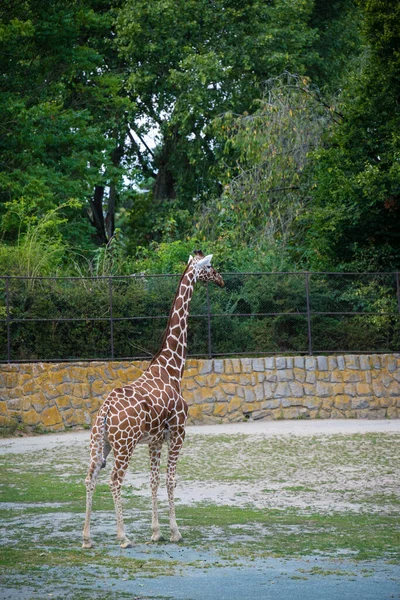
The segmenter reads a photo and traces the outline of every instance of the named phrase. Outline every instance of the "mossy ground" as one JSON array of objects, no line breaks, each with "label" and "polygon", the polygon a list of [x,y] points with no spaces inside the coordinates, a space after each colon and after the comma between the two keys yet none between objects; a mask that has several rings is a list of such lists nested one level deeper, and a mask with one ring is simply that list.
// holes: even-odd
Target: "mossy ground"
[{"label": "mossy ground", "polygon": [[[359,561],[383,560],[393,563],[400,563],[400,497],[397,489],[400,436],[395,434],[366,434],[306,437],[286,436],[189,436],[178,467],[180,485],[177,489],[177,514],[184,543],[178,546],[165,542],[149,545],[151,513],[150,495],[146,481],[148,468],[147,448],[137,448],[123,494],[127,530],[135,545],[130,551],[122,551],[115,540],[115,517],[108,485],[109,467],[102,473],[96,491],[93,509],[93,536],[97,545],[90,551],[80,549],[85,503],[84,479],[87,465],[87,438],[71,447],[64,443],[57,448],[28,452],[12,453],[1,453],[0,517],[2,524],[0,543],[0,565],[4,589],[11,593],[8,597],[37,598],[45,588],[45,597],[92,598],[124,598],[125,590],[114,591],[115,582],[159,577],[182,573],[190,569],[239,567],[272,557],[322,557],[350,561],[357,570],[363,569]],[[321,567],[311,566],[291,576],[302,580],[321,573]],[[161,520],[166,538],[169,531],[166,497],[160,501]],[[219,488],[230,491],[226,501],[216,494]],[[188,496],[187,491],[197,489],[203,494]],[[325,570],[324,575],[335,573],[333,568]],[[349,568],[340,570],[342,575],[353,570]]]}]

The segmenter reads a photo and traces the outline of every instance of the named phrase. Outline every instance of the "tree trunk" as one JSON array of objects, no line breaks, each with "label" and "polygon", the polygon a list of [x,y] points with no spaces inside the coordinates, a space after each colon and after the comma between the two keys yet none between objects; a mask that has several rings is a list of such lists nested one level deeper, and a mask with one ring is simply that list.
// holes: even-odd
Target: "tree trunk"
[{"label": "tree trunk", "polygon": [[104,217],[103,210],[104,186],[97,185],[95,188],[93,197],[90,201],[89,219],[91,223],[95,228],[97,232],[93,235],[95,242],[99,245],[106,244],[108,240],[106,235]]}]

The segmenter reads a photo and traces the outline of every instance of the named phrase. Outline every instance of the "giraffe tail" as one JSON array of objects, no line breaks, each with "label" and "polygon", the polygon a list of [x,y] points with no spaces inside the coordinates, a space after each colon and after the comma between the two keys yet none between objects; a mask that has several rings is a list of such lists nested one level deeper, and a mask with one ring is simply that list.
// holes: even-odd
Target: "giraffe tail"
[{"label": "giraffe tail", "polygon": [[105,468],[107,457],[111,450],[111,446],[108,440],[107,429],[108,421],[108,417],[110,409],[109,403],[104,403],[95,420],[92,430],[91,440],[92,456],[92,461],[97,462],[98,459],[101,458],[100,468]]}]

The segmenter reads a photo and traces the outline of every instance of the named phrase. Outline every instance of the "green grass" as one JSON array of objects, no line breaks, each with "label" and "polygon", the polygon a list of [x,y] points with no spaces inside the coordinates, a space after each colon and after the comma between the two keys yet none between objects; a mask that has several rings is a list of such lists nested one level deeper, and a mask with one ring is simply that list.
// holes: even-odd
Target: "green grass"
[{"label": "green grass", "polygon": [[[108,485],[110,465],[101,473],[94,497],[93,516],[94,549],[84,551],[80,548],[86,497],[85,481],[88,453],[82,446],[44,450],[29,454],[4,454],[0,456],[0,517],[4,534],[0,551],[0,573],[11,586],[39,586],[42,581],[51,581],[63,591],[59,598],[124,598],[123,592],[114,594],[111,587],[103,597],[91,586],[101,572],[104,579],[116,577],[121,579],[176,574],[188,568],[208,568],[212,566],[241,566],[266,557],[345,557],[350,561],[385,560],[396,564],[400,563],[400,497],[393,488],[370,489],[369,480],[396,481],[399,435],[368,434],[363,436],[300,437],[194,436],[188,440],[178,465],[178,477],[190,486],[238,485],[237,505],[228,506],[214,501],[177,505],[177,518],[184,540],[179,557],[170,557],[173,547],[168,541],[149,546],[151,515],[150,491],[145,497],[135,494],[135,487],[123,487],[124,511],[127,531],[141,557],[133,556],[121,551],[115,539],[115,520],[113,503]],[[141,447],[135,452],[131,470],[141,474],[148,472],[148,449]],[[261,482],[258,493],[266,498],[267,508],[260,509],[246,499],[244,490]],[[335,501],[343,501],[344,507],[318,510],[312,500],[321,496],[321,489]],[[308,578],[314,575],[342,575],[352,570],[320,572],[312,568],[293,577]],[[168,512],[165,500],[159,503],[163,534],[168,535]],[[207,564],[188,555],[194,551],[211,553]],[[280,506],[275,499],[277,490],[287,498],[286,507]],[[65,574],[66,567],[79,578],[73,585]],[[314,477],[312,483],[302,480],[306,472]],[[304,505],[301,509],[295,502],[304,497]],[[341,489],[344,481],[349,489]]]}]

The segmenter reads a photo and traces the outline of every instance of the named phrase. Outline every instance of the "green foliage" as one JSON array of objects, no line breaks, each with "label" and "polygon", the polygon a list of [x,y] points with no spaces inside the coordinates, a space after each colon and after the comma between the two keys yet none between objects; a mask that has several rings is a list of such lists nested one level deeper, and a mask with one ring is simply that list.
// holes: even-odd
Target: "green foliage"
[{"label": "green foliage", "polygon": [[[8,297],[11,320],[11,355],[13,360],[111,358],[111,311],[112,309],[114,358],[149,357],[158,350],[179,279],[178,275],[153,276],[144,274],[136,277],[25,280],[11,278],[8,283]],[[211,320],[211,349],[214,354],[308,353],[309,347],[305,274],[301,273],[232,274],[224,274],[225,288],[220,289],[210,285],[208,291],[212,315]],[[400,321],[397,315],[396,282],[394,275],[364,276],[312,274],[309,279],[312,339],[312,347],[315,352],[334,351],[397,351],[400,331]],[[188,343],[188,353],[207,356],[209,352],[208,337],[207,286],[197,285],[192,301]],[[168,272],[179,261],[184,265],[187,250],[180,245],[169,244],[159,250],[159,267],[164,264]],[[2,359],[6,358],[6,331],[3,325],[1,336]],[[5,289],[1,288],[1,318],[5,317]],[[373,314],[361,315],[356,312],[368,312]]]},{"label": "green foliage", "polygon": [[246,113],[240,116],[229,114],[217,122],[225,142],[224,153],[228,167],[225,176],[224,192],[214,203],[209,205],[199,226],[207,237],[213,239],[218,236],[226,237],[239,246],[250,245],[260,251],[272,250],[278,255],[283,256],[287,245],[296,243],[296,222],[301,214],[307,210],[309,188],[313,173],[308,158],[311,152],[322,145],[322,137],[332,122],[333,109],[322,103],[317,90],[313,89],[307,79],[286,73],[279,77],[268,81],[262,99],[258,101],[256,110],[250,114]]},{"label": "green foliage", "polygon": [[398,104],[400,69],[398,54],[398,42],[400,38],[399,5],[390,1],[371,0],[360,3],[364,16],[364,34],[368,43],[361,64],[350,75],[346,90],[341,99],[342,122],[336,127],[328,147],[314,155],[316,173],[310,212],[304,218],[303,229],[306,233],[304,247],[310,265],[314,268],[332,268],[370,270],[400,268],[400,135],[400,115]]}]

